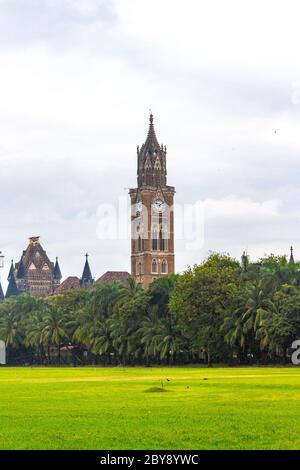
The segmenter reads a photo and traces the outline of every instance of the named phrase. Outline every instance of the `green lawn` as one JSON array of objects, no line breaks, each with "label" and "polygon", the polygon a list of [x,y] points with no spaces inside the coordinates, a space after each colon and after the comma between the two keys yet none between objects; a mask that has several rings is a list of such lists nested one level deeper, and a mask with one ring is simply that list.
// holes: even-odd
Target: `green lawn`
[{"label": "green lawn", "polygon": [[[211,449],[300,449],[300,368],[209,368],[185,368],[0,368],[0,449]],[[161,379],[168,379],[164,384],[165,393],[144,392],[150,387],[161,387]]]}]

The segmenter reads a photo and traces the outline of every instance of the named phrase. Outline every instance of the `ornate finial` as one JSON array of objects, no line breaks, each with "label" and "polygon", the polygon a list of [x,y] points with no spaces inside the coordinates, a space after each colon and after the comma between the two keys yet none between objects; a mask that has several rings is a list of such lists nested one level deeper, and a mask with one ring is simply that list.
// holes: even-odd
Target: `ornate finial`
[{"label": "ornate finial", "polygon": [[150,108],[150,116],[149,121],[150,119],[150,124],[153,124],[153,114]]},{"label": "ornate finial", "polygon": [[31,244],[35,245],[40,243],[40,236],[33,236],[35,237],[30,237],[29,240],[29,244]]},{"label": "ornate finial", "polygon": [[290,247],[291,255],[293,254],[293,246]]},{"label": "ornate finial", "polygon": [[88,260],[89,254],[87,253],[85,254],[86,260]]},{"label": "ornate finial", "polygon": [[58,257],[56,255],[56,261],[58,261]]}]

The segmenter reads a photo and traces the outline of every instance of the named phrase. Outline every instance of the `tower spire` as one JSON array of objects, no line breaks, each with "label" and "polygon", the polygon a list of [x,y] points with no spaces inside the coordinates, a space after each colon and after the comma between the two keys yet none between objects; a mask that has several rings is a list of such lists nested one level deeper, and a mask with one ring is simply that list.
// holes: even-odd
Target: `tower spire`
[{"label": "tower spire", "polygon": [[11,265],[7,280],[10,281],[10,279],[14,274],[15,269],[14,265],[14,261],[12,260],[11,260]]},{"label": "tower spire", "polygon": [[62,278],[62,276],[58,260],[58,257],[56,257],[56,262],[54,267],[53,276],[55,280],[60,281]]},{"label": "tower spire", "polygon": [[13,297],[11,296],[16,296],[20,294],[20,292],[18,288],[16,282],[15,277],[16,276],[12,275],[9,280],[9,282],[6,294],[6,298]]},{"label": "tower spire", "polygon": [[166,159],[166,148],[159,144],[154,127],[154,117],[152,111],[150,111],[148,133],[145,142],[141,147],[137,149],[138,159],[138,187],[145,186],[159,188],[166,187],[167,182]]},{"label": "tower spire", "polygon": [[80,282],[81,288],[85,289],[90,287],[93,285],[94,281],[89,264],[88,257],[89,259],[89,255],[86,253],[85,257],[86,259],[83,272],[82,277]]},{"label": "tower spire", "polygon": [[290,249],[290,255],[289,264],[293,264],[295,263],[293,253],[293,246],[291,246]]},{"label": "tower spire", "polygon": [[147,137],[145,143],[145,148],[152,153],[152,152],[156,151],[160,149],[160,144],[159,146],[158,140],[155,133],[154,124],[154,117],[152,112],[150,109],[149,124],[149,128]]}]

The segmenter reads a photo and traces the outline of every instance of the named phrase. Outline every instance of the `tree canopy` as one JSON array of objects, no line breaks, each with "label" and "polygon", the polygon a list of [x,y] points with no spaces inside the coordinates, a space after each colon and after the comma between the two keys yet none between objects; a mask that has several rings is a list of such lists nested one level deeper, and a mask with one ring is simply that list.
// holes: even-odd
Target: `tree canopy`
[{"label": "tree canopy", "polygon": [[72,362],[76,364],[95,363],[104,364],[181,364],[193,362],[240,364],[247,363],[280,363],[288,360],[292,342],[300,336],[300,264],[295,262],[289,263],[285,257],[270,255],[252,263],[244,252],[239,262],[226,254],[212,253],[203,263],[190,267],[181,275],[161,276],[144,291],[131,277],[126,285],[115,283],[97,285],[88,290],[77,290],[40,299],[23,294],[0,302],[0,337],[7,345],[9,362],[22,364],[27,363],[52,364]]}]

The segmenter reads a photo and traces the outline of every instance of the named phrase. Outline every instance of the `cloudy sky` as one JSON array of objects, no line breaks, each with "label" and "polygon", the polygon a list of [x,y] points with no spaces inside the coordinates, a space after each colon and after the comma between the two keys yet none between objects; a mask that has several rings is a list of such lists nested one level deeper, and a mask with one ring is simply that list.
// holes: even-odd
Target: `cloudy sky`
[{"label": "cloudy sky", "polygon": [[85,252],[89,252],[93,275],[97,277],[107,270],[130,270],[130,244],[127,238],[107,240],[99,238],[102,204],[118,205],[127,195],[127,188],[136,184],[136,146],[145,140],[148,124],[149,108],[153,111],[158,139],[168,147],[168,183],[177,187],[177,204],[197,204],[201,206],[202,222],[198,228],[200,243],[186,244],[183,239],[177,242],[177,268],[180,272],[188,265],[201,261],[210,250],[226,251],[237,257],[246,249],[254,260],[268,252],[287,253],[291,244],[295,244],[295,254],[300,257],[300,55],[300,8],[297,1],[238,0],[88,0],[0,0],[0,105],[1,217],[0,248],[6,256],[6,266],[2,273],[4,287],[10,259],[18,260],[29,236],[40,235],[43,245],[52,261],[58,254],[64,276],[81,274]]}]

